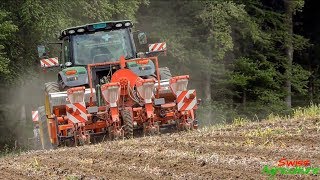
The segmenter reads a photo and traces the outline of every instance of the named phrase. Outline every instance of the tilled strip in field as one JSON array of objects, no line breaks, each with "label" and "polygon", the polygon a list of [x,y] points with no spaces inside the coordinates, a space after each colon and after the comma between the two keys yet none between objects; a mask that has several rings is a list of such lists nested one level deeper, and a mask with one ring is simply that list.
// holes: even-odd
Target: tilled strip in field
[{"label": "tilled strip in field", "polygon": [[[320,165],[319,141],[317,127],[312,126],[312,120],[305,120],[309,126],[301,129],[301,124],[296,121],[264,123],[257,123],[234,127],[218,128],[207,128],[191,132],[184,132],[151,137],[145,137],[128,140],[115,141],[86,146],[65,148],[48,151],[33,151],[14,156],[7,156],[0,159],[0,172],[5,179],[105,179],[224,179],[228,178],[255,179],[268,178],[267,174],[262,174],[263,165],[276,166],[280,158],[285,157],[289,159],[309,159],[314,167]],[[307,175],[299,176],[287,175],[285,176],[276,176],[286,179],[318,179],[318,176]],[[287,129],[285,133],[279,129]]]}]

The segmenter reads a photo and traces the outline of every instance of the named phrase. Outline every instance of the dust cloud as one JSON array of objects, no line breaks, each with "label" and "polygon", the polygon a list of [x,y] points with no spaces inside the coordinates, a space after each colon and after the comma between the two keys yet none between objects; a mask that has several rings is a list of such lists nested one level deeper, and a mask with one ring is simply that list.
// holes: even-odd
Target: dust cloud
[{"label": "dust cloud", "polygon": [[44,83],[49,81],[53,81],[56,73],[52,70],[48,71],[45,73],[40,69],[27,74],[22,77],[25,77],[21,81],[16,83],[10,87],[5,88],[1,88],[0,93],[1,98],[0,111],[0,151],[6,149],[28,148],[30,145],[31,138],[33,138],[33,124],[32,120],[31,111],[37,110],[39,106],[43,106],[44,102]]}]

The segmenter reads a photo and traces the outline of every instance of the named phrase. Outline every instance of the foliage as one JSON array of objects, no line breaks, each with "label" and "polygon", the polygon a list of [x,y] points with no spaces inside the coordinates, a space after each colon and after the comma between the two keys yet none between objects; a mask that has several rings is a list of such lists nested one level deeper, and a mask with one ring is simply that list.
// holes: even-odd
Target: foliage
[{"label": "foliage", "polygon": [[[3,44],[10,56],[8,57],[12,63],[7,67],[17,73],[13,73],[7,74],[4,78],[7,80],[1,79],[6,83],[16,83],[17,76],[18,77],[22,78],[25,73],[36,75],[34,72],[36,65],[38,65],[38,60],[35,51],[37,45],[41,43],[57,40],[57,34],[63,29],[69,27],[83,24],[116,19],[131,19],[135,20],[135,14],[141,4],[147,4],[148,0],[133,0],[128,2],[119,0],[109,0],[88,2],[84,0],[77,1],[55,0],[57,1],[35,0],[25,0],[21,2],[17,0],[16,1],[4,2],[1,5],[2,8],[10,12],[11,21],[18,29],[8,43]],[[2,19],[0,14],[0,20]]]},{"label": "foliage", "polygon": [[[292,85],[292,92],[298,94],[306,94],[308,81],[310,73],[297,63],[289,66],[287,58],[286,48],[290,38],[295,51],[301,51],[310,46],[309,41],[301,35],[295,34],[291,35],[287,30],[285,11],[280,3],[272,4],[257,0],[237,1],[203,0],[205,1],[178,1],[174,3],[151,1],[148,9],[143,9],[143,13],[137,16],[143,22],[150,22],[153,32],[150,36],[155,39],[165,40],[169,46],[168,55],[184,66],[178,66],[170,65],[174,72],[190,74],[193,80],[192,84],[196,87],[203,87],[200,91],[205,100],[210,99],[213,103],[223,104],[244,116],[264,116],[274,111],[278,113],[287,112],[284,100],[288,93],[284,88],[286,80],[290,78]],[[293,8],[300,11],[303,5],[300,0]],[[212,112],[216,111],[216,105],[212,105]],[[285,73],[291,69],[291,77]],[[161,7],[171,7],[164,9]],[[210,92],[205,90],[210,88]]]},{"label": "foliage", "polygon": [[245,36],[248,35],[255,41],[259,39],[260,33],[259,29],[257,25],[248,14],[245,9],[245,5],[240,5],[230,1],[221,2],[217,1],[208,1],[204,9],[199,15],[203,21],[204,25],[207,24],[207,27],[210,31],[208,35],[208,42],[212,42],[216,58],[221,60],[224,59],[226,52],[234,50],[234,40],[232,36],[234,31],[238,31],[239,35]]},{"label": "foliage", "polygon": [[293,110],[293,118],[298,119],[304,118],[305,119],[318,119],[320,116],[320,105],[311,103],[309,107],[303,108],[299,107]]},{"label": "foliage", "polygon": [[5,48],[3,43],[2,42],[9,40],[13,32],[14,33],[17,29],[17,27],[11,22],[13,21],[8,20],[9,13],[0,10],[0,50],[0,74],[5,75],[9,73],[9,69],[8,65],[10,61],[11,60],[7,57],[7,53],[5,52]]},{"label": "foliage", "polygon": [[240,126],[240,127],[245,125],[246,124],[247,124],[251,121],[245,118],[238,117],[234,119],[232,123],[232,125],[236,126]]}]

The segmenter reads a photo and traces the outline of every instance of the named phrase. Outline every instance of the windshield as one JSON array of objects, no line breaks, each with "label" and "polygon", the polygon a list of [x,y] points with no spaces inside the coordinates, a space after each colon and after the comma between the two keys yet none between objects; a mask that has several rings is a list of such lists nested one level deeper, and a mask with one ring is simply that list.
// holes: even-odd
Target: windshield
[{"label": "windshield", "polygon": [[86,34],[73,36],[73,52],[75,64],[80,65],[85,65],[89,64],[94,63],[118,61],[121,55],[126,56],[126,59],[133,57],[133,52],[131,44],[130,45],[131,40],[130,35],[127,29],[118,29],[120,30],[108,31],[102,31],[96,32],[92,34]]}]

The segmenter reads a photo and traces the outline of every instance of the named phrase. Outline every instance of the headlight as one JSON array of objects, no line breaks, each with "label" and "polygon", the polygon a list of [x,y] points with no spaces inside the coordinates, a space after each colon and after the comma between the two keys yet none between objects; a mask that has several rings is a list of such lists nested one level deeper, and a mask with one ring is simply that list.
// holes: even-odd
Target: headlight
[{"label": "headlight", "polygon": [[74,34],[75,32],[75,30],[69,30],[68,33],[70,34]]},{"label": "headlight", "polygon": [[72,64],[72,62],[66,62],[65,65],[67,67],[71,66]]},{"label": "headlight", "polygon": [[122,27],[122,23],[117,23],[115,26],[118,28]]},{"label": "headlight", "polygon": [[81,33],[85,31],[85,29],[84,28],[80,28],[76,30],[78,31],[76,32]]},{"label": "headlight", "polygon": [[131,23],[130,22],[126,22],[125,25],[127,27],[131,25]]}]

